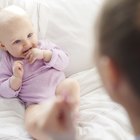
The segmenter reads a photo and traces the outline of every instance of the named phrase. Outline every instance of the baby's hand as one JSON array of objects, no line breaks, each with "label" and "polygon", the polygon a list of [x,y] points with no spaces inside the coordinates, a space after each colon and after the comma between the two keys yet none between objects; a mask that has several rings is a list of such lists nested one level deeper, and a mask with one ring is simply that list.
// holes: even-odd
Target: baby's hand
[{"label": "baby's hand", "polygon": [[22,61],[15,61],[13,65],[13,75],[17,78],[21,79],[22,81],[23,74],[24,72],[23,65]]},{"label": "baby's hand", "polygon": [[15,89],[15,91],[19,89],[22,84],[23,72],[24,74],[23,63],[20,61],[15,61],[13,65],[13,69],[12,67],[13,71],[13,74],[10,79],[10,86],[14,91]]},{"label": "baby's hand", "polygon": [[28,51],[25,58],[29,60],[29,64],[30,62],[31,64],[35,62],[36,60],[43,59],[43,50],[41,50],[37,48],[32,48],[32,49]]}]

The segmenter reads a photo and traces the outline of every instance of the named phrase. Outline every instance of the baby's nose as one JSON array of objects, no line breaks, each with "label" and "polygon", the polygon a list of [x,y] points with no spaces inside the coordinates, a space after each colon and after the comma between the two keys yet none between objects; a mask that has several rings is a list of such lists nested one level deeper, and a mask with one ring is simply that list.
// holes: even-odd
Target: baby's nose
[{"label": "baby's nose", "polygon": [[24,43],[24,46],[30,46],[30,42],[27,40],[26,40],[22,43]]},{"label": "baby's nose", "polygon": [[30,41],[26,40],[28,41],[24,41],[24,48],[26,49],[30,49],[31,48],[31,44]]},{"label": "baby's nose", "polygon": [[32,48],[32,44],[27,40],[28,41],[25,40],[23,44],[23,52],[25,53]]}]

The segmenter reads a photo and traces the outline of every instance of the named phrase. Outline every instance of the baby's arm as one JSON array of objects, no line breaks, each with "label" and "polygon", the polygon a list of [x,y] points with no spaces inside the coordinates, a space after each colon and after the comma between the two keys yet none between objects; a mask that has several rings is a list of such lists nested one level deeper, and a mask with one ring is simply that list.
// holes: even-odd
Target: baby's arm
[{"label": "baby's arm", "polygon": [[64,70],[67,66],[69,62],[69,58],[67,54],[61,49],[60,48],[60,47],[53,43],[46,41],[47,42],[43,42],[41,46],[40,47],[40,48],[43,52],[43,58],[47,67],[50,68],[52,67],[56,69],[62,71],[60,70]]},{"label": "baby's arm", "polygon": [[23,65],[21,61],[15,61],[13,65],[13,74],[10,79],[10,87],[15,91],[16,91],[20,88],[22,84],[23,70]]},{"label": "baby's arm", "polygon": [[69,63],[69,59],[67,54],[62,50],[58,47],[53,44],[52,43],[52,48],[47,50],[44,50],[43,55],[44,61],[46,61],[48,67],[52,67],[58,70],[64,70],[68,64]]},{"label": "baby's arm", "polygon": [[68,55],[62,50],[59,47],[52,43],[46,43],[44,46],[44,43],[41,47],[40,45],[40,48],[34,48],[28,51],[26,55],[26,60],[27,58],[30,63],[34,63],[36,60],[43,59],[46,65],[46,67],[50,68],[52,67],[58,70],[64,70],[67,65],[68,65],[69,61]]},{"label": "baby's arm", "polygon": [[20,80],[15,77],[16,76],[18,75],[15,75],[14,77],[13,73],[12,69],[12,65],[9,59],[8,60],[8,56],[4,54],[2,58],[2,60],[0,60],[0,69],[1,67],[0,72],[0,96],[7,98],[10,98],[18,96],[18,94],[20,90]]}]

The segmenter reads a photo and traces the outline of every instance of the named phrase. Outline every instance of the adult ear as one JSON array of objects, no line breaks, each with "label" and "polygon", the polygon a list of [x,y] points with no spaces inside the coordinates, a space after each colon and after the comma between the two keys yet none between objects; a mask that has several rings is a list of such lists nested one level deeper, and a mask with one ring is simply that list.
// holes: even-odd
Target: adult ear
[{"label": "adult ear", "polygon": [[114,61],[111,58],[107,57],[102,57],[101,59],[100,57],[100,61],[99,63],[101,64],[99,64],[101,76],[104,84],[105,86],[105,87],[109,93],[113,100],[117,100],[114,98],[116,98],[114,94],[119,90],[120,78],[120,73],[118,68]]},{"label": "adult ear", "polygon": [[4,46],[0,41],[0,49],[4,50],[5,52],[6,50],[5,44]]}]

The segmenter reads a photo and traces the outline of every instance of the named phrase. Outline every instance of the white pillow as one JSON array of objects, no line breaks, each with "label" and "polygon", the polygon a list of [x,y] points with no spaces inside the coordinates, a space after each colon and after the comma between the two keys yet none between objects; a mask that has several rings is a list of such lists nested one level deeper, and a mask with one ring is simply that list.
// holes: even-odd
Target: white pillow
[{"label": "white pillow", "polygon": [[66,50],[69,55],[70,59],[70,63],[65,72],[68,77],[72,74],[85,70],[92,67],[93,65],[93,54],[94,42],[92,34],[94,30],[93,28],[93,24],[102,0],[11,0],[0,0],[0,6],[5,7],[12,4],[17,5],[25,9],[28,13],[29,14],[38,33],[39,38],[46,38],[51,41],[59,45],[65,50]]},{"label": "white pillow", "polygon": [[93,37],[92,35],[94,30],[93,28],[93,24],[96,18],[96,16],[102,2],[102,0],[44,0],[47,4],[50,9],[50,13],[48,23],[48,28],[46,36],[48,39],[60,45],[63,49],[67,51],[70,57],[70,63],[68,67],[65,71],[67,76],[71,76],[70,75],[90,68],[93,67],[93,56],[94,42]]}]

